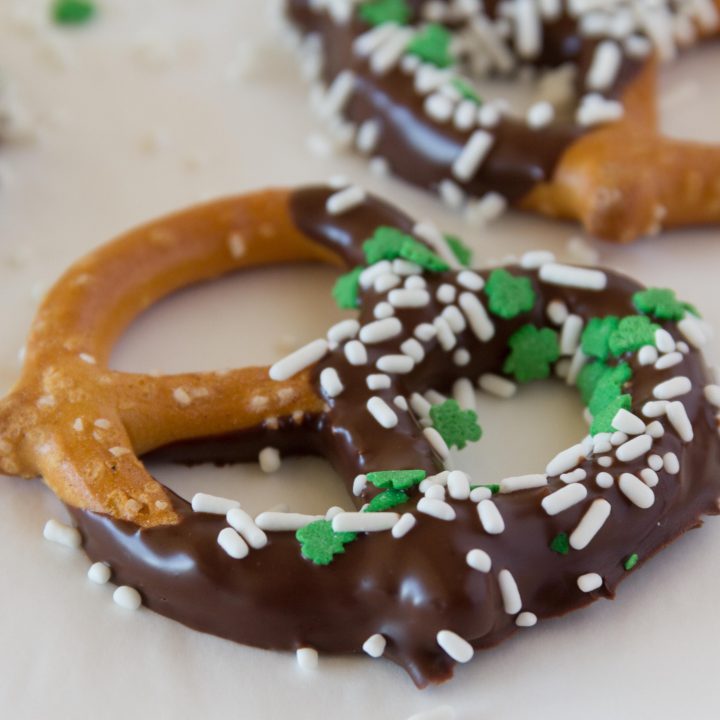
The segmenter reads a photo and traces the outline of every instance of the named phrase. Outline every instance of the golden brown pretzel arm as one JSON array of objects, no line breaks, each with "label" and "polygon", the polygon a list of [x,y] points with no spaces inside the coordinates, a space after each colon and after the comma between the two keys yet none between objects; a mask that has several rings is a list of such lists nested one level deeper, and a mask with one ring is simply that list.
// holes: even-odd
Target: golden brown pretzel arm
[{"label": "golden brown pretzel arm", "polygon": [[[200,373],[161,378],[112,372],[106,368],[114,340],[141,310],[176,289],[243,267],[298,260],[321,260],[338,263],[336,255],[309,240],[293,226],[288,207],[288,191],[277,190],[218,201],[147,224],[98,249],[70,269],[49,293],[39,311],[30,334],[24,371],[13,393],[0,403],[0,471],[30,477],[40,473],[62,500],[75,506],[103,512],[147,526],[173,522],[177,520],[162,487],[146,472],[135,454],[179,438],[247,428],[259,422],[261,407],[253,405],[252,395],[270,386],[265,369],[251,367],[226,374]],[[286,383],[272,383],[273,406],[284,412],[318,412],[322,406],[304,374]]]}]

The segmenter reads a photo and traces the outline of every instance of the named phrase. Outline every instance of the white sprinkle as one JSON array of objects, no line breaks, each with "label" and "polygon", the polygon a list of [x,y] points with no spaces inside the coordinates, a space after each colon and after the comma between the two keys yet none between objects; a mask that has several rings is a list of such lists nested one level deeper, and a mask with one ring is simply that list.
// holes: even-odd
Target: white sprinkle
[{"label": "white sprinkle", "polygon": [[481,572],[486,573],[490,572],[492,565],[492,561],[488,553],[480,549],[471,549],[466,556],[466,561],[469,567]]},{"label": "white sprinkle", "polygon": [[482,501],[482,500],[491,499],[492,495],[492,492],[489,488],[480,486],[482,487],[476,487],[471,490],[469,498],[471,502],[478,503]]},{"label": "white sprinkle", "polygon": [[415,362],[412,357],[402,354],[396,355],[386,355],[382,356],[375,362],[378,369],[386,373],[395,374],[406,374],[411,372],[415,366]]},{"label": "white sprinkle", "polygon": [[434,328],[435,326],[438,341],[443,350],[448,351],[454,348],[457,342],[457,340],[448,323],[443,317],[436,317],[433,322]]},{"label": "white sprinkle", "polygon": [[275,448],[271,447],[265,447],[259,453],[258,460],[261,470],[266,473],[273,473],[280,469],[281,465],[281,460],[279,451]]},{"label": "white sprinkle", "polygon": [[720,408],[720,385],[711,384],[704,387],[704,394],[707,401],[712,405],[716,407]]},{"label": "white sprinkle", "polygon": [[599,91],[608,89],[613,85],[616,79],[623,59],[621,48],[613,41],[607,40],[598,44],[595,50],[592,62],[586,76],[586,84],[589,89]]},{"label": "white sprinkle", "polygon": [[587,593],[591,592],[600,588],[603,583],[602,577],[596,573],[588,573],[577,577],[577,583],[578,587],[582,592]]},{"label": "white sprinkle", "polygon": [[528,126],[534,129],[539,129],[545,127],[554,120],[555,112],[554,108],[551,103],[544,101],[539,101],[532,105],[527,112],[526,119]]},{"label": "white sprinkle", "polygon": [[459,309],[453,305],[449,305],[443,309],[441,315],[447,322],[454,333],[459,334],[466,328],[466,321]]},{"label": "white sprinkle", "polygon": [[515,622],[516,626],[525,628],[532,627],[537,624],[538,618],[534,613],[525,611],[520,613],[517,618]]},{"label": "white sprinkle", "polygon": [[676,350],[675,342],[671,334],[666,330],[662,328],[658,328],[655,333],[655,344],[660,352],[665,353],[670,353]]},{"label": "white sprinkle", "polygon": [[389,302],[395,307],[400,308],[411,308],[424,307],[428,305],[430,301],[430,294],[425,289],[394,289],[389,292],[388,297]]},{"label": "white sprinkle", "polygon": [[368,360],[366,348],[365,348],[364,344],[357,340],[350,340],[344,347],[344,353],[347,360],[352,366],[357,366],[366,364]]},{"label": "white sprinkle", "polygon": [[463,270],[456,276],[456,282],[461,286],[473,292],[477,292],[483,288],[485,283],[482,277],[473,271],[467,270]]},{"label": "white sprinkle", "polygon": [[624,432],[617,431],[612,434],[610,439],[613,446],[619,446],[626,442],[629,438]]},{"label": "white sprinkle", "polygon": [[614,483],[614,480],[613,476],[606,472],[601,472],[597,474],[595,479],[598,486],[604,489],[612,487]]},{"label": "white sprinkle", "polygon": [[438,484],[431,484],[426,487],[424,493],[425,497],[432,499],[441,500],[445,501],[445,486]]},{"label": "white sprinkle", "polygon": [[328,367],[323,369],[320,375],[320,384],[322,388],[329,397],[336,397],[342,393],[344,389],[343,385],[336,370],[332,367]]},{"label": "white sprinkle", "polygon": [[449,630],[442,630],[437,633],[437,643],[452,659],[459,663],[466,663],[474,656],[474,650],[472,645],[455,633]]},{"label": "white sprinkle", "polygon": [[363,651],[371,657],[378,658],[382,656],[385,650],[386,644],[386,639],[380,634],[374,634],[365,641],[362,646]]},{"label": "white sprinkle", "polygon": [[373,288],[376,293],[381,294],[385,293],[390,289],[399,285],[401,281],[399,276],[398,276],[393,273],[389,273],[380,276],[375,280]]},{"label": "white sprinkle", "polygon": [[392,272],[392,264],[387,260],[383,260],[370,266],[361,272],[359,279],[361,287],[365,289],[372,287],[376,279],[382,275],[387,274]]},{"label": "white sprinkle", "polygon": [[456,515],[454,508],[445,501],[426,496],[418,500],[417,509],[420,512],[444,521],[455,521]]},{"label": "white sprinkle", "polygon": [[104,418],[100,418],[94,421],[95,427],[106,430],[111,428],[111,422]]},{"label": "white sprinkle", "polygon": [[296,652],[296,660],[299,667],[304,671],[312,671],[316,669],[318,665],[318,652],[314,648],[306,647],[298,648]]},{"label": "white sprinkle", "polygon": [[597,433],[593,438],[593,452],[597,454],[602,453],[608,452],[612,449],[612,445],[610,441],[611,433]]},{"label": "white sprinkle", "polygon": [[413,262],[400,258],[393,260],[392,267],[393,272],[398,275],[404,276],[417,275],[423,272],[423,268],[419,265]]},{"label": "white sprinkle", "polygon": [[508,399],[514,396],[517,391],[517,384],[508,379],[498,375],[490,373],[486,373],[480,376],[478,384],[481,389],[490,394],[499,398]]},{"label": "white sprinkle", "polygon": [[420,341],[428,342],[434,338],[437,332],[434,326],[428,323],[422,323],[415,327],[414,334]]},{"label": "white sprinkle", "polygon": [[396,310],[387,302],[383,301],[374,306],[373,314],[375,318],[380,319],[384,319],[393,316]]},{"label": "white sprinkle", "polygon": [[519,590],[516,582],[510,571],[503,569],[498,573],[498,581],[503,601],[504,610],[508,615],[513,615],[519,612],[522,608],[522,602]]},{"label": "white sprinkle", "polygon": [[574,314],[569,314],[562,327],[560,342],[561,355],[573,355],[578,348],[583,327],[583,321],[581,317]]},{"label": "white sprinkle", "polygon": [[453,385],[453,396],[463,410],[476,410],[476,399],[474,386],[468,378],[459,378]]},{"label": "white sprinkle", "polygon": [[546,283],[560,286],[571,287],[590,290],[605,290],[607,283],[607,277],[603,271],[588,269],[554,263],[546,263],[539,269],[539,276],[540,280]]},{"label": "white sprinkle", "polygon": [[409,407],[407,401],[404,396],[398,395],[393,398],[393,402],[396,407],[403,411],[408,411]]},{"label": "white sprinkle", "polygon": [[429,417],[429,413],[432,406],[423,396],[418,393],[413,393],[410,397],[410,405],[414,413],[420,418],[425,418]]},{"label": "white sprinkle", "polygon": [[447,122],[453,115],[455,108],[454,102],[447,96],[439,92],[435,92],[426,97],[424,103],[424,110],[427,115],[434,120],[440,123]]},{"label": "white sprinkle", "polygon": [[456,287],[447,283],[442,283],[436,291],[436,297],[438,301],[444,304],[449,304],[454,302],[457,292]]},{"label": "white sprinkle", "polygon": [[671,475],[675,475],[679,473],[680,469],[680,464],[678,458],[676,454],[672,452],[668,452],[663,456],[664,469],[667,473]]},{"label": "white sprinkle", "polygon": [[410,513],[404,513],[393,527],[391,532],[392,536],[396,539],[403,537],[413,528],[416,523],[415,517]]},{"label": "white sprinkle", "polygon": [[700,349],[707,343],[708,339],[704,325],[698,320],[690,316],[687,316],[678,323],[678,328],[689,343],[696,348]]},{"label": "white sprinkle", "polygon": [[475,130],[453,163],[452,168],[453,175],[460,181],[468,181],[475,175],[487,156],[494,143],[494,136],[483,130]]},{"label": "white sprinkle", "polygon": [[620,409],[613,419],[611,424],[614,429],[624,432],[629,435],[638,435],[645,432],[646,427],[644,422],[638,417],[632,413],[624,409]]},{"label": "white sprinkle", "polygon": [[694,437],[694,433],[693,428],[684,406],[681,401],[673,401],[668,404],[666,411],[668,419],[680,437],[685,442],[691,442]]},{"label": "white sprinkle", "polygon": [[402,324],[397,318],[393,317],[372,322],[362,327],[359,334],[360,341],[367,344],[373,344],[383,342],[398,335],[402,332]]},{"label": "white sprinkle", "polygon": [[483,342],[489,341],[494,336],[495,332],[494,326],[481,302],[476,295],[469,292],[465,292],[460,295],[459,304],[466,316],[470,326],[477,338]]},{"label": "white sprinkle", "polygon": [[84,362],[88,364],[95,365],[96,361],[95,357],[87,353],[80,353],[79,358]]},{"label": "white sprinkle", "polygon": [[543,32],[538,7],[534,0],[516,0],[514,7],[515,20],[514,29],[516,51],[522,59],[533,59],[541,52]]},{"label": "white sprinkle", "polygon": [[221,548],[230,556],[236,559],[241,559],[247,556],[249,552],[249,547],[237,531],[229,527],[221,530],[217,537],[217,541]]},{"label": "white sprinkle", "polygon": [[467,365],[471,361],[471,356],[468,350],[464,348],[459,348],[453,355],[453,363],[459,367],[463,367]]},{"label": "white sprinkle", "polygon": [[328,350],[328,342],[324,339],[317,339],[299,349],[272,365],[269,371],[269,375],[272,380],[281,381],[289,379],[301,371],[324,357]]},{"label": "white sprinkle", "polygon": [[501,493],[510,493],[525,490],[538,488],[547,485],[547,476],[543,474],[526,474],[526,475],[507,477],[502,479],[499,484]]},{"label": "white sprinkle", "polygon": [[547,263],[551,263],[555,261],[555,257],[552,252],[544,250],[534,250],[525,252],[520,259],[520,266],[526,269],[536,269]]},{"label": "white sprinkle", "polygon": [[391,512],[343,512],[336,515],[332,520],[332,529],[336,532],[373,532],[390,530],[396,524],[400,517],[397,513]]},{"label": "white sprinkle", "polygon": [[421,276],[416,275],[412,275],[406,278],[404,283],[404,287],[408,289],[423,289],[427,288],[427,283],[425,279]]},{"label": "white sprinkle", "polygon": [[366,382],[368,389],[373,390],[386,389],[391,387],[391,378],[385,374],[371,374],[366,377]]},{"label": "white sprinkle", "polygon": [[489,534],[494,535],[501,534],[505,528],[505,523],[497,507],[493,501],[489,499],[483,499],[478,503],[477,508],[479,518],[484,530]]},{"label": "white sprinkle", "polygon": [[654,364],[658,358],[658,353],[656,348],[651,345],[644,345],[638,352],[638,361],[641,366],[646,366]]},{"label": "white sprinkle", "polygon": [[43,535],[45,539],[70,548],[75,549],[80,547],[82,541],[80,533],[76,528],[69,526],[54,519],[49,519],[44,526]]},{"label": "white sprinkle", "polygon": [[650,418],[654,418],[664,416],[666,413],[668,402],[664,400],[660,401],[649,401],[644,404],[642,410],[642,414]]},{"label": "white sprinkle", "polygon": [[450,497],[457,500],[465,500],[469,498],[470,494],[470,481],[468,475],[461,471],[456,470],[449,473],[447,480],[447,486]]},{"label": "white sprinkle", "polygon": [[573,356],[569,366],[566,378],[566,383],[569,385],[573,385],[576,383],[581,371],[587,362],[589,358],[583,351],[581,347],[578,347]]},{"label": "white sprinkle", "polygon": [[367,409],[376,421],[384,428],[389,429],[395,427],[398,423],[398,418],[396,414],[384,400],[377,396],[372,396],[367,402]]},{"label": "white sprinkle", "polygon": [[367,476],[364,474],[358,474],[354,479],[352,489],[353,495],[357,497],[361,495],[367,485]]},{"label": "white sprinkle", "polygon": [[542,500],[541,505],[548,515],[553,516],[571,507],[585,499],[587,496],[587,489],[584,484],[575,483],[566,486],[548,495]]},{"label": "white sprinkle", "polygon": [[337,344],[355,337],[359,331],[360,325],[358,321],[354,319],[348,319],[339,322],[332,326],[327,332],[327,338],[329,342]]},{"label": "white sprinkle", "polygon": [[633,504],[642,509],[648,509],[654,504],[655,498],[653,491],[638,477],[630,473],[622,473],[619,480],[618,485],[621,491]]},{"label": "white sprinkle", "polygon": [[375,50],[386,40],[395,33],[398,27],[397,23],[385,23],[379,25],[357,37],[353,43],[353,51],[360,57],[367,57]]},{"label": "white sprinkle", "polygon": [[369,154],[373,152],[379,139],[381,126],[377,120],[370,119],[363,122],[358,129],[356,137],[356,145],[359,151],[365,154]]},{"label": "white sprinkle", "polygon": [[552,323],[558,326],[562,325],[568,317],[568,309],[565,303],[559,300],[551,300],[546,307],[546,312],[548,317]]},{"label": "white sprinkle", "polygon": [[624,462],[628,462],[640,458],[651,450],[653,442],[653,438],[646,434],[635,436],[618,447],[616,451],[616,456],[619,461]]},{"label": "white sprinkle", "polygon": [[641,470],[640,472],[640,476],[643,481],[649,487],[654,487],[658,484],[659,480],[658,475],[656,471],[648,467]]},{"label": "white sprinkle", "polygon": [[267,545],[267,537],[263,531],[258,527],[253,519],[250,515],[240,508],[236,507],[229,510],[226,516],[227,521],[236,531],[240,533],[249,546],[255,549],[261,549]]},{"label": "white sprinkle", "polygon": [[570,472],[560,474],[560,479],[567,484],[571,484],[580,482],[586,479],[588,473],[582,468],[578,468]]},{"label": "white sprinkle", "polygon": [[88,579],[95,583],[100,585],[105,584],[108,582],[111,576],[111,570],[109,566],[102,562],[96,562],[91,565],[87,573]]},{"label": "white sprinkle", "polygon": [[649,467],[655,471],[659,471],[663,468],[664,464],[663,459],[660,455],[653,454],[648,457],[648,463]]},{"label": "white sprinkle", "polygon": [[449,457],[449,448],[440,434],[434,427],[428,427],[423,430],[423,434],[431,446],[444,461]]},{"label": "white sprinkle", "polygon": [[613,458],[609,456],[604,456],[597,458],[597,463],[602,467],[607,468],[613,466]]},{"label": "white sprinkle", "polygon": [[692,388],[692,384],[689,378],[682,376],[678,376],[659,384],[653,389],[653,396],[661,400],[667,400],[684,395],[690,392]]},{"label": "white sprinkle", "polygon": [[576,122],[583,127],[587,127],[608,122],[612,122],[618,120],[623,117],[624,109],[622,103],[614,100],[607,100],[599,94],[591,93],[582,98],[576,114]]},{"label": "white sprinkle", "polygon": [[77,417],[74,421],[72,426],[74,430],[78,432],[82,432],[84,429],[84,423],[82,419],[82,418]]},{"label": "white sprinkle", "polygon": [[601,499],[596,499],[590,506],[571,535],[569,541],[572,548],[576,550],[581,550],[588,546],[592,540],[602,527],[609,516],[611,511],[611,505],[607,500]]},{"label": "white sprinkle", "polygon": [[226,515],[229,510],[235,508],[239,508],[240,504],[238,501],[223,497],[202,493],[195,493],[192,498],[191,505],[194,512],[202,512],[221,515]]},{"label": "white sprinkle", "polygon": [[295,531],[317,520],[324,519],[323,515],[311,515],[296,513],[269,511],[259,514],[255,519],[255,523],[261,530],[273,532]]},{"label": "white sprinkle", "polygon": [[118,586],[113,593],[113,601],[119,606],[127,610],[136,610],[142,605],[142,600],[138,591],[134,588],[127,586]]},{"label": "white sprinkle", "polygon": [[330,118],[339,114],[343,109],[349,100],[355,89],[355,77],[353,72],[349,70],[344,70],[336,76],[322,99],[320,110],[323,117]]},{"label": "white sprinkle", "polygon": [[573,469],[586,457],[582,444],[577,444],[560,452],[549,462],[546,468],[546,474],[551,477],[557,476]]}]

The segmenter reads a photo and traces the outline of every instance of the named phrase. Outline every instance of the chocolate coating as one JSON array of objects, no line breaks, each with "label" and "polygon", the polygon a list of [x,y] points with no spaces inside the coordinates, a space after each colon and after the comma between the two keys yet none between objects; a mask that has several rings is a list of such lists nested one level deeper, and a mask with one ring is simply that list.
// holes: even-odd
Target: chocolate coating
[{"label": "chocolate coating", "polygon": [[[324,568],[303,558],[293,532],[268,533],[269,543],[242,560],[231,559],[217,543],[217,534],[227,525],[224,518],[192,511],[185,499],[172,495],[181,522],[148,530],[98,514],[69,508],[83,535],[88,556],[111,564],[114,582],[136,586],[149,608],[204,632],[262,648],[290,650],[309,645],[324,653],[358,653],[367,637],[379,632],[388,640],[385,656],[404,667],[419,687],[449,678],[455,662],[436,644],[439,630],[452,629],[478,649],[494,646],[516,630],[515,616],[505,613],[496,573],[508,568],[519,585],[523,607],[542,620],[579,608],[602,596],[611,597],[626,574],[622,562],[634,552],[642,562],[686,530],[700,525],[702,514],[717,514],[720,491],[720,443],[715,415],[701,393],[708,380],[701,355],[692,349],[677,367],[661,371],[628,358],[635,372],[628,388],[637,415],[657,383],[679,373],[691,379],[694,389],[683,400],[696,435],[692,443],[683,443],[671,427],[655,442],[653,453],[675,452],[680,460],[680,474],[672,476],[660,470],[653,507],[642,511],[614,486],[603,491],[590,479],[599,470],[592,457],[580,466],[588,470],[588,499],[553,517],[540,508],[541,498],[564,484],[556,477],[544,488],[494,496],[507,528],[501,535],[487,535],[480,523],[474,502],[448,499],[458,518],[450,523],[416,512],[416,527],[399,540],[386,531],[362,535]],[[393,351],[419,322],[431,320],[438,311],[434,300],[425,308],[396,310],[404,329],[400,337],[368,349],[370,365],[359,367],[348,365],[340,348],[331,352],[316,366],[316,374],[329,365],[337,370],[346,388],[337,398],[327,398],[328,412],[297,423],[282,417],[277,430],[265,427],[220,438],[203,438],[165,448],[155,455],[190,462],[209,460],[227,462],[255,457],[259,449],[270,444],[289,454],[313,453],[325,455],[349,488],[358,472],[419,467],[431,472],[441,467],[413,414],[398,411],[399,424],[383,431],[364,408],[370,394],[380,395],[391,405],[393,396],[433,388],[446,392],[456,378],[500,371],[510,335],[523,324],[547,325],[544,309],[548,301],[558,298],[583,319],[610,314],[635,314],[630,297],[641,286],[622,275],[608,272],[608,288],[601,292],[556,287],[539,281],[537,271],[512,267],[511,273],[528,277],[538,297],[533,310],[507,322],[493,316],[497,332],[490,342],[480,343],[469,330],[458,334],[458,345],[470,350],[470,365],[460,368],[453,364],[435,340],[426,343],[427,357],[410,375],[395,376],[392,388],[371,393],[363,381],[379,354]],[[296,192],[290,205],[296,225],[311,239],[334,249],[350,266],[359,263],[361,242],[379,225],[394,225],[406,231],[412,221],[372,197],[360,208],[331,219],[323,210],[329,190],[316,188]],[[586,549],[559,556],[548,545],[559,532],[572,532],[592,500],[604,496],[613,506],[608,521]],[[492,556],[492,572],[482,574],[466,565],[466,553],[478,547]],[[600,573],[604,585],[589,594],[579,591],[577,577],[588,572]],[[361,323],[370,322],[377,295],[372,290],[362,293]],[[450,272],[425,277],[432,295],[440,283],[454,279]],[[416,490],[400,511],[414,512],[420,495]],[[622,465],[623,472],[639,472],[645,463],[641,459]],[[355,502],[360,507],[377,490],[371,486]],[[473,477],[475,483],[497,482],[497,478]],[[664,325],[677,338],[674,323]]]},{"label": "chocolate coating", "polygon": [[[355,75],[356,85],[354,93],[342,112],[344,119],[356,125],[371,119],[379,122],[380,132],[375,154],[386,159],[393,173],[418,186],[435,191],[442,181],[452,177],[451,167],[474,130],[459,130],[451,123],[441,123],[430,118],[424,110],[424,97],[414,89],[412,76],[396,68],[383,75],[373,74],[366,59],[358,58],[353,52],[353,41],[370,28],[357,18],[345,25],[336,24],[324,10],[314,9],[310,0],[288,0],[287,16],[303,35],[315,34],[321,39],[323,61],[322,80],[328,86],[342,70],[351,69]],[[564,151],[580,136],[592,130],[560,118],[546,127],[533,129],[523,119],[504,116],[497,126],[487,130],[494,135],[494,145],[477,173],[467,182],[455,181],[471,196],[480,197],[490,191],[498,192],[511,202],[519,202],[539,183],[552,178],[554,170]],[[554,68],[569,62],[578,67],[575,83],[578,100],[598,39],[581,36],[576,20],[564,13],[556,20],[543,22],[543,45],[541,54],[529,64],[539,68]],[[601,94],[608,98],[619,98],[643,67],[643,63],[625,56],[614,84]],[[485,4],[488,14],[494,18],[499,3],[494,0]],[[421,2],[415,2],[413,23],[418,20]]]}]

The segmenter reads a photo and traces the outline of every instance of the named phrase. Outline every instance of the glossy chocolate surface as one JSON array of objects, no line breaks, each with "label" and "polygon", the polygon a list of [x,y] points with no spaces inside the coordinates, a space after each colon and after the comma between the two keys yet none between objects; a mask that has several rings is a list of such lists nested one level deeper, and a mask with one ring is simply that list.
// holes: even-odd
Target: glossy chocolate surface
[{"label": "glossy chocolate surface", "polygon": [[[635,372],[628,388],[636,415],[658,382],[680,374],[692,379],[693,392],[682,398],[696,434],[692,443],[683,443],[669,425],[651,452],[675,452],[680,460],[680,473],[674,476],[660,470],[653,507],[641,511],[616,486],[601,490],[592,479],[601,469],[593,457],[580,465],[588,471],[587,499],[553,518],[540,508],[541,498],[564,484],[556,477],[544,488],[494,496],[507,528],[501,535],[488,535],[480,525],[475,502],[450,500],[458,518],[450,523],[416,512],[416,526],[402,539],[382,531],[361,536],[324,568],[303,558],[293,532],[268,533],[269,543],[240,561],[230,558],[217,543],[217,535],[227,524],[223,517],[193,512],[186,501],[174,495],[174,506],[182,518],[180,524],[146,530],[93,513],[71,509],[91,558],[111,564],[114,582],[138,588],[147,607],[192,627],[252,646],[289,650],[308,645],[323,653],[359,653],[367,637],[379,632],[388,640],[385,656],[404,667],[419,687],[449,678],[455,662],[436,644],[438,630],[451,629],[480,649],[495,645],[516,630],[515,616],[505,613],[496,573],[508,568],[519,585],[523,608],[543,620],[579,608],[602,596],[610,597],[627,573],[622,563],[635,552],[642,562],[686,530],[700,525],[702,514],[717,514],[720,491],[720,443],[715,415],[701,392],[708,380],[701,355],[692,349],[677,367],[665,370],[639,366],[634,356],[627,358]],[[364,408],[371,393],[392,402],[393,396],[431,388],[447,393],[456,377],[476,378],[482,372],[499,372],[507,353],[507,339],[521,324],[549,325],[544,309],[548,301],[561,298],[580,317],[635,314],[630,297],[640,286],[623,276],[608,272],[608,288],[599,292],[552,286],[538,280],[537,271],[512,267],[511,273],[529,277],[538,298],[533,310],[507,322],[493,316],[497,332],[490,342],[480,343],[469,330],[458,334],[458,345],[471,351],[470,365],[457,368],[434,340],[426,343],[427,357],[411,375],[397,376],[392,388],[370,393],[364,380],[379,354],[393,351],[419,322],[431,320],[439,310],[434,298],[428,308],[396,310],[405,328],[401,336],[369,349],[370,365],[349,366],[340,348],[330,353],[316,368],[335,367],[347,389],[335,399],[328,398],[328,413],[296,423],[285,417],[277,430],[262,428],[222,438],[204,438],[163,449],[163,456],[190,462],[209,460],[221,462],[254,458],[260,448],[270,444],[289,454],[314,453],[327,457],[349,489],[357,472],[420,467],[431,472],[441,467],[412,414],[398,411],[399,426],[384,431]],[[341,216],[329,218],[324,209],[329,190],[318,188],[297,191],[290,207],[297,226],[311,238],[336,250],[351,266],[361,262],[360,245],[378,225],[394,225],[408,231],[412,221],[376,199]],[[559,532],[572,532],[592,501],[601,496],[613,505],[609,520],[586,549],[560,556],[548,544]],[[491,573],[474,571],[465,563],[468,550],[483,548],[492,558]],[[603,577],[602,588],[586,594],[578,589],[577,577],[593,571]],[[377,298],[373,290],[362,294],[361,323],[370,322]],[[451,272],[425,276],[430,290],[454,278]],[[638,472],[646,465],[642,458],[622,465],[622,472]],[[421,494],[416,490],[399,512],[413,512]],[[373,486],[354,502],[359,508],[372,494]],[[476,484],[498,482],[498,478],[472,477]],[[677,328],[671,323],[665,326],[678,340]],[[608,470],[618,477],[621,464]],[[523,438],[507,438],[521,445]]]},{"label": "glossy chocolate surface", "polygon": [[[335,24],[325,11],[313,9],[310,0],[288,0],[287,9],[288,18],[304,35],[313,34],[321,39],[323,63],[322,79],[327,86],[343,69],[352,69],[356,79],[356,89],[343,112],[343,117],[357,126],[370,119],[379,121],[380,135],[374,154],[387,159],[392,173],[426,189],[436,190],[443,180],[452,179],[472,196],[479,197],[490,191],[498,192],[511,202],[520,201],[538,183],[550,179],[563,152],[579,137],[590,130],[562,118],[541,129],[530,128],[523,118],[503,117],[497,126],[487,130],[495,136],[493,148],[475,176],[467,182],[460,182],[452,176],[451,167],[475,128],[465,131],[456,129],[452,122],[440,123],[429,117],[424,109],[425,96],[415,91],[412,77],[398,67],[383,75],[372,73],[367,61],[353,54],[353,40],[370,28],[357,19],[345,25]],[[538,68],[554,68],[569,62],[577,67],[576,86],[578,99],[598,41],[580,35],[577,21],[564,14],[558,20],[545,22],[542,52],[531,64]],[[642,67],[642,62],[625,57],[614,84],[601,94],[608,98],[620,98]],[[496,13],[497,2],[484,3],[491,17]],[[414,2],[416,23],[421,2]]]}]

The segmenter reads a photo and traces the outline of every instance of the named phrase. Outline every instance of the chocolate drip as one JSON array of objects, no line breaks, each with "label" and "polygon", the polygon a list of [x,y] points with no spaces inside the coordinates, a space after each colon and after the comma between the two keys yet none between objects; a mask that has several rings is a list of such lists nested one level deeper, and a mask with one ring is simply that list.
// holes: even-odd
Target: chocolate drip
[{"label": "chocolate drip", "polygon": [[[443,124],[431,119],[424,110],[424,96],[415,91],[412,76],[397,68],[383,75],[372,73],[366,60],[353,55],[353,40],[370,28],[357,18],[345,25],[335,24],[325,11],[313,9],[309,0],[290,0],[287,5],[288,18],[304,35],[313,34],[321,38],[324,63],[322,79],[328,85],[343,70],[352,69],[356,82],[355,91],[343,111],[343,117],[357,126],[368,119],[379,122],[380,132],[375,154],[388,160],[392,172],[416,185],[435,191],[442,181],[452,177],[451,168],[473,131],[458,130],[450,123]],[[477,174],[467,182],[455,181],[472,196],[479,197],[490,191],[498,192],[511,202],[519,202],[539,183],[552,178],[555,167],[565,150],[589,129],[559,119],[542,129],[532,129],[524,120],[505,116],[489,131],[495,136],[493,147]],[[569,62],[577,65],[576,92],[579,98],[598,40],[580,36],[577,21],[564,14],[557,20],[544,23],[543,49],[531,64],[540,68],[553,68]],[[625,56],[615,83],[603,95],[609,98],[619,98],[644,65]],[[489,3],[488,13],[494,15],[497,3]],[[421,3],[414,3],[416,21]]]},{"label": "chocolate drip", "polygon": [[[475,503],[448,499],[458,517],[450,523],[417,512],[415,528],[398,540],[387,531],[362,535],[324,568],[302,558],[294,533],[269,533],[269,544],[240,561],[232,559],[217,545],[217,533],[226,526],[225,518],[192,512],[186,500],[173,495],[173,505],[182,519],[178,525],[142,530],[131,524],[77,509],[70,509],[84,536],[88,556],[111,564],[114,582],[136,586],[148,607],[199,630],[263,648],[291,650],[306,644],[326,653],[358,653],[367,637],[379,632],[388,640],[385,656],[403,666],[419,687],[449,678],[454,662],[437,644],[436,635],[441,629],[451,629],[480,649],[494,646],[516,630],[515,616],[505,613],[496,573],[508,568],[519,585],[523,607],[542,620],[579,608],[602,596],[611,597],[626,574],[622,563],[634,552],[642,562],[685,531],[701,524],[702,514],[717,514],[720,489],[720,445],[715,415],[701,393],[708,381],[701,355],[693,349],[670,371],[641,366],[628,355],[634,374],[627,388],[637,415],[657,383],[677,374],[689,377],[694,389],[682,399],[696,434],[692,443],[683,443],[670,426],[654,444],[653,453],[675,452],[681,462],[678,476],[660,470],[653,507],[641,511],[616,486],[602,490],[590,479],[600,470],[591,458],[581,465],[588,473],[588,499],[551,518],[540,508],[540,499],[563,484],[555,477],[547,488],[494,496],[507,528],[501,535],[487,535],[480,524]],[[276,431],[263,428],[220,438],[204,438],[163,449],[163,456],[187,461],[247,459],[268,443],[287,453],[325,454],[348,487],[357,473],[382,469],[421,468],[431,471],[440,466],[412,414],[398,410],[399,424],[391,430],[383,430],[364,408],[371,393],[387,400],[431,387],[446,392],[456,378],[501,371],[510,335],[523,324],[547,325],[544,309],[550,300],[559,299],[584,320],[597,316],[635,314],[631,298],[640,286],[624,276],[607,271],[608,288],[601,292],[553,286],[539,280],[537,271],[511,267],[509,272],[529,278],[537,297],[533,310],[507,322],[493,316],[497,333],[488,343],[480,343],[468,329],[458,334],[458,345],[471,351],[470,365],[457,368],[434,340],[426,344],[426,357],[413,374],[395,376],[391,389],[369,392],[364,380],[379,355],[394,351],[418,323],[433,320],[439,309],[434,299],[427,308],[395,310],[403,326],[402,335],[378,346],[368,345],[369,365],[349,366],[340,348],[331,352],[316,368],[316,377],[324,367],[335,367],[346,389],[338,398],[327,398],[328,412],[298,424],[284,418]],[[359,246],[376,225],[398,225],[406,231],[411,221],[374,198],[361,208],[331,220],[323,210],[329,190],[311,189],[295,193],[291,208],[296,224],[311,238],[336,250],[350,265],[360,262]],[[600,496],[610,501],[613,511],[601,531],[585,550],[560,555],[548,547],[557,533],[573,531],[591,502]],[[492,559],[492,571],[484,574],[467,566],[466,555],[472,548],[484,549]],[[597,591],[582,593],[576,578],[591,571],[603,576],[603,584]],[[378,296],[372,290],[362,293],[361,323],[370,322]],[[439,284],[454,281],[452,272],[425,276],[432,299]],[[638,473],[646,464],[640,459],[622,464],[622,472]],[[414,512],[420,495],[416,491],[401,511]],[[376,491],[373,487],[354,500],[359,507]],[[477,484],[496,482],[498,478],[472,477]],[[666,329],[678,339],[676,325],[665,323]]]}]

